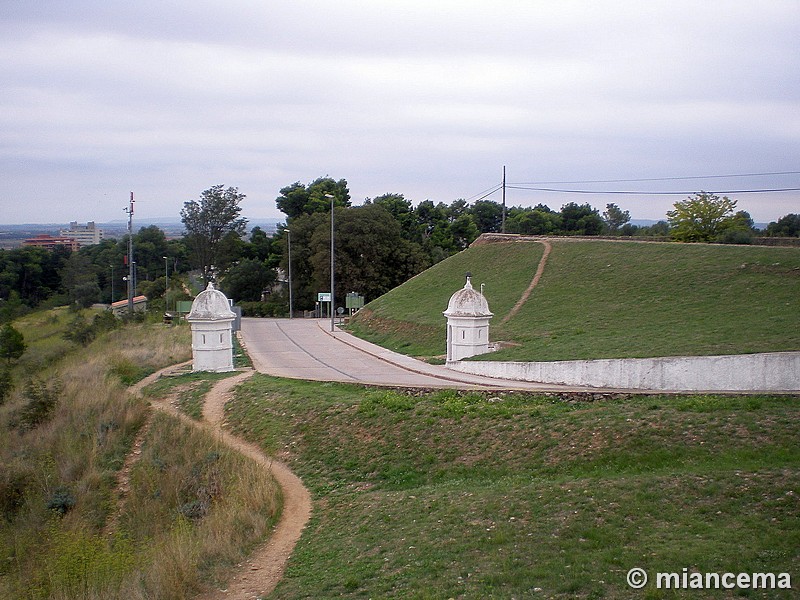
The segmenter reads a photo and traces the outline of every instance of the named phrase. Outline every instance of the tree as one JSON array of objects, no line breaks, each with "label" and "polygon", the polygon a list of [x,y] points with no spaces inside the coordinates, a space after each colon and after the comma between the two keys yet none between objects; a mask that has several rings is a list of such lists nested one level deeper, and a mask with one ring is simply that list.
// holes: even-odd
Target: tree
[{"label": "tree", "polygon": [[500,232],[502,228],[502,223],[503,209],[502,205],[490,200],[478,200],[471,207],[470,212],[479,231],[483,233]]},{"label": "tree", "polygon": [[27,347],[22,334],[9,323],[0,328],[0,358],[5,358],[9,364],[13,360],[18,360],[24,353]]},{"label": "tree", "polygon": [[267,266],[265,261],[245,258],[232,267],[227,273],[221,287],[228,297],[238,301],[261,301],[262,292],[275,282],[276,277],[275,271]]},{"label": "tree", "polygon": [[772,222],[767,226],[766,233],[769,236],[792,237],[796,237],[800,236],[800,214],[788,214],[781,218],[776,222]]},{"label": "tree", "polygon": [[630,213],[626,210],[624,211],[614,203],[610,203],[606,205],[606,210],[603,214],[604,220],[608,226],[611,233],[615,233],[627,223],[630,221]]},{"label": "tree", "polygon": [[579,205],[576,203],[573,202],[563,205],[561,211],[562,223],[562,227],[565,233],[577,235],[597,235],[601,233],[604,223],[597,210],[593,208],[588,204]]},{"label": "tree", "polygon": [[701,191],[697,194],[674,204],[674,210],[666,212],[669,222],[673,239],[684,242],[709,242],[716,241],[729,228],[735,226],[734,212],[737,202],[726,197],[720,198],[713,194]]},{"label": "tree", "polygon": [[507,220],[507,231],[510,233],[517,233],[525,235],[550,235],[560,233],[562,225],[562,218],[560,214],[553,211],[548,207],[540,204],[532,209],[515,207],[510,210]]},{"label": "tree", "polygon": [[101,292],[95,271],[89,257],[81,252],[73,252],[66,261],[61,271],[62,286],[68,294],[71,302],[82,308],[87,308],[100,300]]},{"label": "tree", "polygon": [[346,179],[342,179],[337,182],[329,177],[317,179],[307,186],[298,182],[280,189],[280,195],[276,200],[276,204],[279,210],[287,215],[287,221],[305,214],[330,212],[331,200],[325,196],[330,193],[334,198],[334,205],[344,207],[350,206],[350,197]]},{"label": "tree", "polygon": [[239,217],[241,210],[239,204],[246,196],[238,192],[238,188],[232,187],[225,189],[223,185],[216,185],[202,192],[200,201],[185,201],[181,216],[186,232],[185,236],[191,259],[196,267],[201,269],[204,282],[210,281],[212,276],[212,268],[220,257],[221,246],[227,234],[243,235],[245,232],[247,220]]}]

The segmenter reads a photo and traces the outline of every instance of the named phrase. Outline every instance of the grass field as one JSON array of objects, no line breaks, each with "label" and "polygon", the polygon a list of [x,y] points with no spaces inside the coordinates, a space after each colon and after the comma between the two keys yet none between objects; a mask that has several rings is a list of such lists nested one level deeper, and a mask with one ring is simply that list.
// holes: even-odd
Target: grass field
[{"label": "grass field", "polygon": [[445,321],[442,313],[451,294],[463,285],[463,272],[471,270],[474,284],[487,283],[485,294],[495,316],[490,325],[490,339],[516,344],[499,352],[480,357],[484,360],[558,360],[686,355],[736,354],[800,349],[800,249],[792,248],[572,240],[552,239],[553,249],[539,285],[519,312],[503,326],[500,322],[530,283],[543,250],[536,242],[493,244],[471,248],[448,259],[367,305],[351,326],[351,332],[392,349],[419,357],[444,355]]},{"label": "grass field", "polygon": [[[313,517],[273,598],[688,598],[709,597],[702,592],[663,593],[650,586],[641,592],[628,589],[624,575],[635,565],[651,571],[680,572],[685,568],[702,572],[800,572],[800,397],[603,397],[594,401],[522,394],[484,394],[449,391],[409,393],[341,384],[321,384],[256,376],[240,387],[226,414],[231,429],[284,458],[311,489],[314,501]],[[748,598],[796,597],[797,581],[793,592],[747,591]]]}]

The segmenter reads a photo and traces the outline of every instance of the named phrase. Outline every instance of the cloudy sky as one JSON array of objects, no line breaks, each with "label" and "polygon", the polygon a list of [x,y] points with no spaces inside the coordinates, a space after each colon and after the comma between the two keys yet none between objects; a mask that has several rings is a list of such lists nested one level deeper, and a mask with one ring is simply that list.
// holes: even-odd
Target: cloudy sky
[{"label": "cloudy sky", "polygon": [[506,165],[508,205],[532,206],[542,201],[555,209],[572,200],[602,208],[612,201],[639,219],[660,219],[682,195],[582,194],[536,190],[663,192],[724,191],[760,223],[800,210],[800,192],[742,193],[738,190],[800,188],[800,3],[796,0],[511,1],[375,0],[212,1],[0,0],[0,223],[124,220],[130,190],[136,192],[136,218],[178,217],[182,205],[216,183],[237,187],[244,194],[243,215],[251,219],[282,217],[274,203],[281,187],[326,176],[347,179],[354,204],[385,193],[401,193],[414,202],[479,198],[499,185]]}]

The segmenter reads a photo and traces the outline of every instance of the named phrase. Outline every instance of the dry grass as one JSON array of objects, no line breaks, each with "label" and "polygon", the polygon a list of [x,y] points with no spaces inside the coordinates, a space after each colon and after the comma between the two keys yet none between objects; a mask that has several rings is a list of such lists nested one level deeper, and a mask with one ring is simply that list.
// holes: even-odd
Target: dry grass
[{"label": "dry grass", "polygon": [[112,536],[103,533],[117,507],[117,475],[150,409],[145,401],[128,393],[127,385],[160,368],[189,359],[189,328],[136,324],[105,334],[85,349],[61,341],[66,320],[59,312],[49,315],[31,315],[18,327],[25,332],[32,359],[21,363],[16,381],[35,376],[56,396],[54,406],[41,422],[28,430],[11,427],[15,415],[29,402],[21,385],[0,412],[0,597],[41,599],[183,598],[224,578],[226,568],[241,560],[256,541],[264,538],[280,507],[280,496],[273,479],[252,461],[223,448],[211,435],[193,430],[171,417],[156,415],[146,437],[141,458],[133,468],[133,479],[142,486],[133,485]]}]

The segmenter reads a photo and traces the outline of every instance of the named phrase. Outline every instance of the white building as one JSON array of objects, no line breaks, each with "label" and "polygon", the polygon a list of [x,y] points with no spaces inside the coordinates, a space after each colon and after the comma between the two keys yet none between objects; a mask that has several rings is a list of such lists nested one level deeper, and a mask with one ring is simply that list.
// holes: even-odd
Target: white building
[{"label": "white building", "polygon": [[192,336],[193,371],[227,372],[234,370],[233,357],[232,325],[236,315],[231,309],[227,297],[219,290],[215,289],[213,283],[209,283],[207,289],[197,295],[192,304],[191,310],[186,318],[191,323]]},{"label": "white building", "polygon": [[464,358],[489,352],[489,321],[493,315],[490,311],[486,298],[471,286],[471,276],[468,272],[465,286],[451,296],[447,309],[443,313],[447,320],[447,361],[457,361]]},{"label": "white building", "polygon": [[95,245],[100,243],[104,237],[104,233],[102,229],[96,227],[95,222],[89,222],[85,225],[79,225],[76,221],[72,221],[69,228],[60,230],[60,235],[63,237],[73,239],[81,246]]}]

